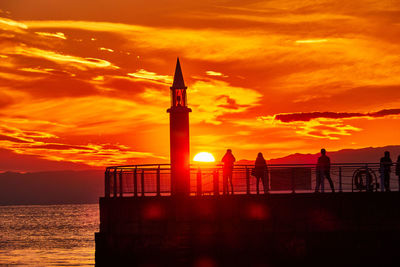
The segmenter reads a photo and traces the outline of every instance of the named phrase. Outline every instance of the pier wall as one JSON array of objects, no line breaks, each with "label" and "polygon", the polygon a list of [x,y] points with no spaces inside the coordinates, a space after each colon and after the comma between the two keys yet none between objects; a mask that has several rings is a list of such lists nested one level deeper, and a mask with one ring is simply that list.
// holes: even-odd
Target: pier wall
[{"label": "pier wall", "polygon": [[96,266],[102,266],[230,266],[253,266],[316,265],[321,266],[374,264],[398,266],[398,251],[400,251],[400,192],[370,193],[351,193],[242,195],[187,197],[146,197],[100,198],[100,232],[96,234]]}]

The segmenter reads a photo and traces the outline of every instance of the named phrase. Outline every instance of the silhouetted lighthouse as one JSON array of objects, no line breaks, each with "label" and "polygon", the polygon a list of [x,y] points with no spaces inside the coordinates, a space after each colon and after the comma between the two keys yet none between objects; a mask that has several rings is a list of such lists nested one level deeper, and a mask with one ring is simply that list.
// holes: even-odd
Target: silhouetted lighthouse
[{"label": "silhouetted lighthouse", "polygon": [[171,195],[189,195],[190,191],[190,153],[189,130],[189,113],[191,109],[187,107],[187,100],[186,91],[187,87],[185,86],[180,63],[178,57],[177,61],[173,84],[171,88],[171,107],[167,111],[170,115],[170,149],[171,171]]}]

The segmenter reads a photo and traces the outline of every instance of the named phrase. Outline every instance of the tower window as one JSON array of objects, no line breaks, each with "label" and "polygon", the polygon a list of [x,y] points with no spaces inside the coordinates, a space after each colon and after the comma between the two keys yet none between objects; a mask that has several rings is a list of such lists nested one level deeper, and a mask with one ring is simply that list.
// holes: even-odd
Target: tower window
[{"label": "tower window", "polygon": [[174,106],[186,106],[186,99],[184,89],[176,89],[175,92],[175,101]]}]

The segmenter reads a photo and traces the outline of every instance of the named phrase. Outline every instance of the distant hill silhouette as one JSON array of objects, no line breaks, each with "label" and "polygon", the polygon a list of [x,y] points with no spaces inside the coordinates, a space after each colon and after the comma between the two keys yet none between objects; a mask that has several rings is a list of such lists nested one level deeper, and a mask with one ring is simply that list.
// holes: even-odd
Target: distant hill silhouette
[{"label": "distant hill silhouette", "polygon": [[[397,156],[400,155],[400,145],[391,145],[393,146],[377,147],[371,147],[359,149],[346,149],[330,152],[327,148],[327,154],[331,159],[331,163],[377,163],[383,155],[384,151],[390,151],[392,160],[395,161],[397,160]],[[313,164],[317,162],[317,158],[321,155],[317,150],[315,154],[302,154],[298,153],[289,155],[281,158],[272,159],[268,160],[268,164]],[[254,160],[240,160],[237,164],[254,164]]]},{"label": "distant hill silhouette", "polygon": [[27,204],[54,204],[77,203],[97,203],[100,196],[104,194],[104,171],[90,170],[88,171],[60,171],[23,173],[8,172],[0,174],[0,205]]}]

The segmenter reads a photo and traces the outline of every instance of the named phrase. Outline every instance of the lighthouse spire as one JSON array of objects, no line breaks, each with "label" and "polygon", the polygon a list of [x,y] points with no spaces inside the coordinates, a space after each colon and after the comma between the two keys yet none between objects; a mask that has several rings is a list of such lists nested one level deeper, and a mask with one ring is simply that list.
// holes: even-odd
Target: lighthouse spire
[{"label": "lighthouse spire", "polygon": [[180,64],[179,58],[178,56],[177,60],[175,72],[173,83],[172,87],[170,88],[181,89],[185,89],[187,88],[185,85],[184,81]]}]

